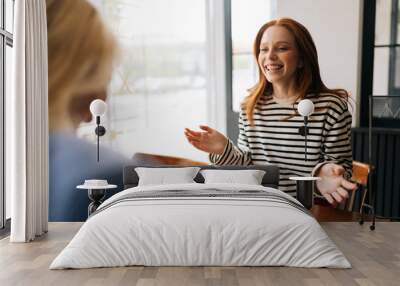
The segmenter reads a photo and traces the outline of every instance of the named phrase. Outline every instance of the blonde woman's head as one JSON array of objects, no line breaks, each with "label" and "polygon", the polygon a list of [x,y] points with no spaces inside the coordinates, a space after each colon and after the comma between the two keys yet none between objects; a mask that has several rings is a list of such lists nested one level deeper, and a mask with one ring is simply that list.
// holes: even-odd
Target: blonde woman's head
[{"label": "blonde woman's head", "polygon": [[49,95],[49,118],[51,130],[74,129],[83,121],[91,121],[89,109],[90,102],[95,98],[105,99],[107,87],[110,80],[114,57],[116,50],[115,40],[105,26],[97,10],[85,0],[47,0],[48,53]]}]

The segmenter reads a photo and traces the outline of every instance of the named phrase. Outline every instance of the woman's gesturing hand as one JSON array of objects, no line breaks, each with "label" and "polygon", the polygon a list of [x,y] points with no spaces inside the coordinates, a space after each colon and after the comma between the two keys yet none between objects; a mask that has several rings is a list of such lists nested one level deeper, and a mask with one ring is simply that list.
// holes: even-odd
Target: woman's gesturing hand
[{"label": "woman's gesturing hand", "polygon": [[200,129],[204,131],[194,131],[188,128],[185,128],[184,133],[186,137],[190,144],[191,144],[196,148],[200,150],[208,153],[212,153],[220,155],[222,154],[228,141],[228,139],[222,134],[216,130],[209,127],[205,125],[200,125]]},{"label": "woman's gesturing hand", "polygon": [[318,174],[319,177],[321,177],[321,180],[317,181],[317,188],[320,192],[327,200],[327,201],[333,205],[335,205],[344,201],[349,197],[348,192],[356,189],[357,185],[346,180],[343,176],[345,171],[343,167],[339,165],[332,163],[327,163],[322,166]]}]

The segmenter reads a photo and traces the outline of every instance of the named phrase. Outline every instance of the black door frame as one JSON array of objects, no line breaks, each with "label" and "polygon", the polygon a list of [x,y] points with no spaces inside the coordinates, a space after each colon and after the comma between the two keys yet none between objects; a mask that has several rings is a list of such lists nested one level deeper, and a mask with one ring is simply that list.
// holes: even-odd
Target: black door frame
[{"label": "black door frame", "polygon": [[[396,89],[394,84],[396,49],[400,46],[397,42],[397,10],[398,0],[392,0],[392,14],[390,43],[382,45],[375,45],[376,6],[376,0],[364,0],[363,13],[362,51],[361,72],[360,114],[360,127],[368,127],[370,119],[369,98],[371,97],[373,108],[373,99],[374,59],[374,53],[376,48],[390,48],[389,79],[388,88],[389,94],[384,96],[400,95],[400,89]],[[384,118],[374,118],[371,113],[371,127],[400,128],[400,119]]]}]

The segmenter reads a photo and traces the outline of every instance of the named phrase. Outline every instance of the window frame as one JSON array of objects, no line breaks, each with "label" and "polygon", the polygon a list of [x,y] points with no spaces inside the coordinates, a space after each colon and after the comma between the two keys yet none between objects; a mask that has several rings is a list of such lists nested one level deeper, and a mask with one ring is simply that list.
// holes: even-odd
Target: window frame
[{"label": "window frame", "polygon": [[224,0],[224,4],[225,16],[224,20],[225,26],[225,54],[226,76],[225,74],[226,82],[226,118],[227,134],[228,138],[230,138],[236,143],[239,133],[238,127],[237,126],[239,118],[239,112],[233,111],[233,62],[232,39],[232,27],[231,20],[232,22],[231,7],[231,0]]},{"label": "window frame", "polygon": [[375,44],[376,14],[376,0],[365,0],[363,10],[363,25],[361,77],[360,115],[360,127],[368,127],[371,119],[371,127],[399,128],[400,124],[400,119],[390,118],[379,118],[370,116],[373,109],[370,110],[369,101],[373,106],[373,102],[374,58],[375,48],[389,48],[390,50],[388,92],[389,94],[384,96],[400,96],[400,88],[395,88],[394,84],[395,78],[395,68],[396,48],[400,48],[400,44],[397,44],[397,26],[398,6],[399,0],[392,0],[392,6],[391,11],[392,15],[390,31],[390,44]]},{"label": "window frame", "polygon": [[391,14],[390,37],[390,43],[387,45],[375,45],[375,48],[380,47],[386,47],[390,49],[389,52],[389,85],[388,89],[390,95],[400,95],[400,87],[396,88],[395,83],[396,61],[396,56],[397,52],[396,49],[400,47],[400,44],[397,44],[397,33],[398,29],[397,25],[398,9],[399,0],[392,0]]},{"label": "window frame", "polygon": [[[6,0],[1,0],[0,4],[1,6],[0,36],[0,61],[1,65],[0,72],[0,116],[1,120],[0,129],[0,236],[1,236],[9,232],[10,226],[10,219],[7,220],[6,215],[6,200],[5,177],[5,131],[6,127],[5,118],[5,105],[6,83],[6,46],[13,48],[13,34],[6,30],[6,17],[10,15],[7,15],[6,14]],[[15,0],[9,0],[12,1],[12,13],[14,14]],[[10,16],[12,17],[15,15]]]}]

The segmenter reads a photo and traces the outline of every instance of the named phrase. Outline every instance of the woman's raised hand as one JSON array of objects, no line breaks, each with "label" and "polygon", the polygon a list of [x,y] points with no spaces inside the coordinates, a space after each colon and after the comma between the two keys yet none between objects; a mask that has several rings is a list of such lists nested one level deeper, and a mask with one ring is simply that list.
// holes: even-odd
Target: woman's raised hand
[{"label": "woman's raised hand", "polygon": [[355,190],[357,186],[356,184],[350,182],[343,177],[344,171],[345,171],[343,167],[337,164],[331,163],[327,163],[321,167],[318,176],[321,177],[321,181],[317,181],[317,187],[321,194],[333,205],[340,203],[345,200],[349,197],[349,192]]},{"label": "woman's raised hand", "polygon": [[222,134],[216,130],[209,127],[205,125],[200,125],[200,129],[203,131],[194,131],[188,128],[185,128],[184,133],[186,137],[190,144],[191,144],[196,148],[200,150],[205,152],[210,153],[221,155],[223,152],[228,141],[227,137]]}]

